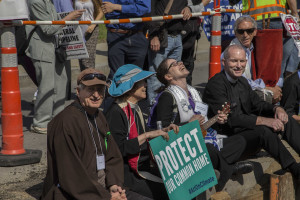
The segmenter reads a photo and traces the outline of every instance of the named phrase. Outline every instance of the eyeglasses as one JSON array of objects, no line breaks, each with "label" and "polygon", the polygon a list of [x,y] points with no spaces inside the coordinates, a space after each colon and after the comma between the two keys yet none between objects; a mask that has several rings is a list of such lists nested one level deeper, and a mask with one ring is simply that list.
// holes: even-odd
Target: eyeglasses
[{"label": "eyeglasses", "polygon": [[94,74],[88,74],[84,75],[81,79],[81,81],[93,80],[95,78],[100,79],[98,80],[106,81],[106,76],[102,74],[96,73],[92,73]]},{"label": "eyeglasses", "polygon": [[247,32],[247,34],[252,34],[255,30],[255,28],[251,28],[249,29],[238,29],[235,31],[239,34],[244,34],[244,32]]},{"label": "eyeglasses", "polygon": [[173,67],[178,66],[184,63],[181,61],[175,61],[171,63],[167,69],[168,72],[170,68]]}]

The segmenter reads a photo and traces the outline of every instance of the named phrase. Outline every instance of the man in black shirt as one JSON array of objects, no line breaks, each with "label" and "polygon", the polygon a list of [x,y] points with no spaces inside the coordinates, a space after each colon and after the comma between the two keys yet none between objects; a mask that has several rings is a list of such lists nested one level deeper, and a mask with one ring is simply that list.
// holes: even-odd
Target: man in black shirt
[{"label": "man in black shirt", "polygon": [[[177,19],[160,22],[149,22],[148,27],[150,45],[150,49],[148,52],[149,67],[149,71],[155,72],[158,66],[162,61],[168,57],[174,59],[178,61],[181,60],[182,50],[182,42],[181,31],[183,30],[184,20],[189,19],[191,15],[191,11],[188,5],[188,0],[151,0],[151,16],[173,15],[182,13],[184,15],[183,19]],[[156,96],[155,90],[159,88],[162,84],[157,80],[156,76],[151,76],[147,81],[148,86],[147,93],[150,104],[153,104],[153,101]]]},{"label": "man in black shirt", "polygon": [[[244,157],[255,153],[262,148],[271,154],[281,165],[283,169],[289,169],[296,178],[300,179],[300,166],[284,146],[276,133],[281,133],[282,137],[294,148],[297,153],[300,153],[300,126],[293,118],[288,116],[282,107],[272,105],[260,99],[256,93],[251,88],[247,81],[242,75],[244,72],[246,64],[246,54],[242,46],[236,45],[231,45],[225,50],[222,62],[225,69],[209,80],[204,92],[203,101],[209,104],[209,109],[208,116],[216,115],[223,102],[235,102],[237,105],[228,117],[228,123],[214,127],[219,133],[229,136],[223,142],[224,148],[220,151],[228,163],[235,162]],[[232,151],[235,149],[240,151]],[[236,145],[230,145],[234,143]]]}]

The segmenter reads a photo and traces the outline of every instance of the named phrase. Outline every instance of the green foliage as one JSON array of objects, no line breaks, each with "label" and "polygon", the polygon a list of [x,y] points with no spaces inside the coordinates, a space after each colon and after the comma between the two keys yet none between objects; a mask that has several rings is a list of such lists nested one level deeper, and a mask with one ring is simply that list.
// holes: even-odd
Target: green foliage
[{"label": "green foliage", "polygon": [[98,25],[99,29],[98,43],[106,42],[107,34],[107,30],[105,24],[100,24]]}]

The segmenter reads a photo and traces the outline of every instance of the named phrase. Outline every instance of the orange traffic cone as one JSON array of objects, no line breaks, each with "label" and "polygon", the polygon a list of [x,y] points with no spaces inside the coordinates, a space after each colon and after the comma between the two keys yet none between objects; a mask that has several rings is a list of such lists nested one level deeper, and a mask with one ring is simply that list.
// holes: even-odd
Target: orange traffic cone
[{"label": "orange traffic cone", "polygon": [[40,150],[25,150],[23,147],[23,143],[24,137],[22,128],[23,128],[21,108],[21,98],[19,86],[19,76],[17,60],[17,51],[15,43],[15,27],[5,27],[0,29],[1,37],[1,66],[2,92],[2,111],[1,115],[2,133],[2,147],[0,155],[0,166],[15,166],[36,163],[40,162],[41,154],[42,154]]}]

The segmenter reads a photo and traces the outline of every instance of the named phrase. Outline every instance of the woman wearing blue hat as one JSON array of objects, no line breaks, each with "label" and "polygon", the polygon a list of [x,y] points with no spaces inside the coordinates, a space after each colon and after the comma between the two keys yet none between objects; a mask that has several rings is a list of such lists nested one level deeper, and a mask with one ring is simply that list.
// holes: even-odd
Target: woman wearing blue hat
[{"label": "woman wearing blue hat", "polygon": [[114,76],[110,87],[108,91],[111,96],[115,98],[115,101],[108,111],[106,117],[110,127],[111,133],[119,147],[124,159],[124,185],[133,191],[151,199],[168,199],[168,197],[157,167],[152,164],[151,155],[148,147],[147,140],[160,136],[164,137],[167,141],[169,138],[167,131],[173,129],[177,133],[179,129],[176,125],[172,124],[167,128],[160,130],[148,131],[143,115],[140,108],[137,103],[141,100],[146,98],[146,79],[155,73],[154,72],[144,71],[136,65],[128,64],[120,67],[116,72]]}]

